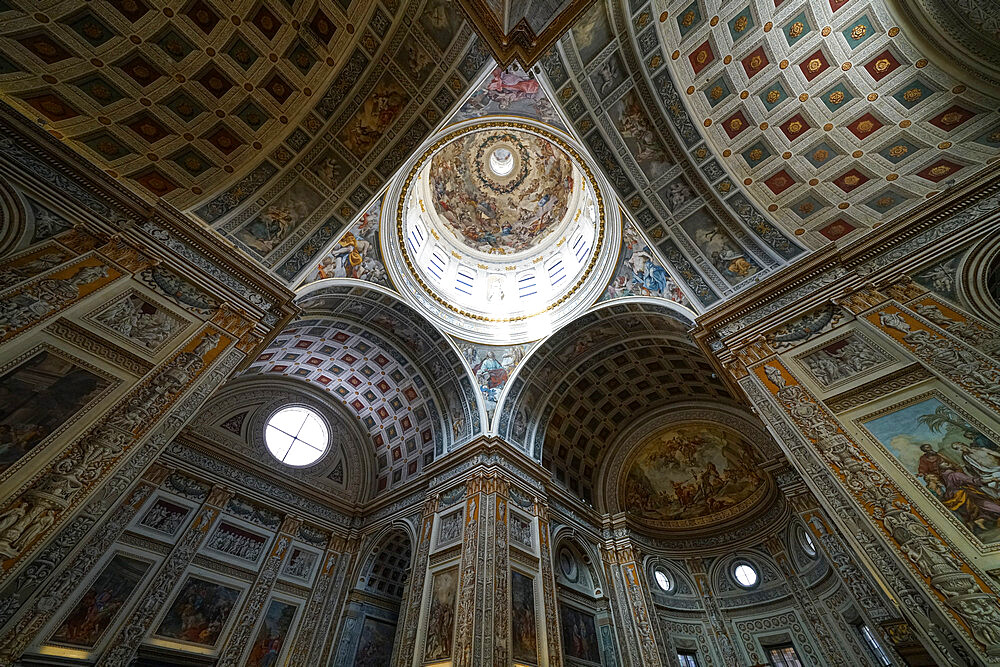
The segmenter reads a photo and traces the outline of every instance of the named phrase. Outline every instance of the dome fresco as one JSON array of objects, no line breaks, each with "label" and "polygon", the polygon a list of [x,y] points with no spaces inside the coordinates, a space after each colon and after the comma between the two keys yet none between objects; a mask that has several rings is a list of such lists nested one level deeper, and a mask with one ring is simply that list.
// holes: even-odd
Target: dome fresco
[{"label": "dome fresco", "polygon": [[533,120],[494,119],[458,122],[427,142],[412,158],[388,189],[381,234],[388,274],[397,288],[412,295],[422,311],[447,332],[467,340],[495,345],[517,344],[540,339],[596,301],[613,273],[623,227],[615,200],[606,198],[604,180],[567,136]]},{"label": "dome fresco", "polygon": [[715,424],[698,422],[671,426],[657,433],[641,445],[629,464],[622,488],[623,505],[631,517],[651,527],[683,528],[707,525],[733,517],[757,501],[766,489],[765,477],[756,464],[752,447],[737,432]]},{"label": "dome fresco", "polygon": [[574,186],[573,166],[568,156],[551,142],[535,135],[507,130],[477,132],[460,137],[444,147],[432,158],[429,175],[434,208],[445,228],[452,232],[468,249],[492,254],[511,255],[530,250],[555,230],[565,218]]}]

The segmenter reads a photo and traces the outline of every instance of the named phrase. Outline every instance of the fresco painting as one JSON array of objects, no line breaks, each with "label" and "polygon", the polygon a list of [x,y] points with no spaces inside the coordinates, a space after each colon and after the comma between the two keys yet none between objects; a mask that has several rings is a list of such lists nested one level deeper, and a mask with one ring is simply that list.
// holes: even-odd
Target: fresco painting
[{"label": "fresco painting", "polygon": [[402,41],[395,54],[394,59],[400,69],[419,86],[423,84],[434,68],[435,61],[419,43],[411,37]]},{"label": "fresco painting", "polygon": [[928,397],[862,423],[892,456],[936,498],[942,506],[984,543],[993,543],[1000,540],[1000,445],[995,438],[971,424],[955,410],[936,397]]},{"label": "fresco painting", "polygon": [[518,64],[514,63],[506,69],[498,67],[493,70],[485,86],[472,94],[458,111],[453,118],[455,122],[493,114],[516,115],[536,119],[554,126],[563,127],[552,104],[545,95],[538,82],[522,69]]},{"label": "fresco painting", "polygon": [[321,258],[316,267],[306,278],[305,283],[328,278],[350,278],[364,280],[389,287],[389,281],[381,255],[379,241],[379,226],[382,198],[378,198],[348,231],[336,241],[326,255]]},{"label": "fresco painting", "polygon": [[418,21],[424,32],[435,44],[442,53],[446,50],[456,35],[463,22],[463,11],[458,4],[452,0],[429,0]]},{"label": "fresco painting", "polygon": [[[648,180],[652,182],[667,172],[673,163],[668,154],[639,98],[634,89],[630,89],[610,110],[610,116],[629,151]],[[610,79],[601,86],[614,84]],[[595,77],[603,71],[599,69]],[[603,94],[604,90],[598,90],[599,94]]]},{"label": "fresco painting", "polygon": [[495,346],[468,344],[463,349],[463,353],[475,377],[486,404],[488,414],[492,417],[503,389],[519,363],[527,353],[529,345],[524,344],[512,346]]},{"label": "fresco painting", "polygon": [[757,273],[761,268],[755,259],[750,256],[706,209],[700,209],[682,221],[681,226],[694,243],[699,247],[726,281],[734,285]]},{"label": "fresco painting", "polygon": [[323,197],[311,186],[300,178],[286,191],[266,206],[260,214],[249,223],[236,232],[235,237],[261,257],[266,256],[285,240],[290,234],[316,210],[323,201]]},{"label": "fresco painting", "polygon": [[324,152],[309,168],[310,172],[314,174],[325,185],[332,190],[335,190],[351,171],[351,167],[346,162],[343,158],[332,149],[328,148]]},{"label": "fresco painting", "polygon": [[719,425],[710,423],[694,423],[668,427],[646,441],[630,464],[625,476],[623,497],[624,505],[631,514],[647,521],[671,524],[690,522],[698,524],[709,523],[715,515],[740,505],[762,487],[764,480],[755,463],[752,449],[737,433]]},{"label": "fresco painting", "polygon": [[[431,161],[429,178],[434,208],[446,228],[470,249],[489,254],[512,255],[532,248],[544,239],[566,217],[569,196],[574,186],[573,165],[568,155],[549,141],[525,133],[485,130],[463,135],[441,148]],[[497,155],[514,162],[509,176],[499,177],[483,165]]]},{"label": "fresco painting", "polygon": [[358,645],[353,664],[354,667],[382,667],[390,664],[393,650],[396,629],[396,625],[374,618],[366,617],[361,631]]},{"label": "fresco painting", "polygon": [[272,600],[268,606],[263,618],[245,665],[249,667],[276,667],[297,609],[296,605],[276,600]]},{"label": "fresco painting", "polygon": [[427,624],[425,656],[425,661],[446,659],[451,656],[454,636],[455,608],[459,568],[455,567],[435,573],[432,581],[430,607]]},{"label": "fresco painting", "polygon": [[644,296],[664,298],[688,306],[688,301],[676,283],[671,277],[640,233],[631,223],[626,223],[623,229],[621,256],[617,269],[601,300],[633,296]]},{"label": "fresco painting", "polygon": [[240,596],[239,589],[193,576],[189,576],[180,589],[155,633],[161,637],[211,647],[215,646]]},{"label": "fresco painting", "polygon": [[75,363],[44,349],[0,377],[0,473],[4,472],[90,403],[110,385],[108,380]]},{"label": "fresco painting", "polygon": [[613,34],[604,3],[596,3],[576,21],[571,31],[583,63],[589,63],[613,40]]},{"label": "fresco painting", "polygon": [[512,657],[514,661],[533,664],[537,664],[537,629],[535,613],[534,586],[533,579],[516,571],[511,571],[511,591]]},{"label": "fresco painting", "polygon": [[54,268],[71,259],[73,255],[67,250],[55,244],[49,244],[45,246],[11,261],[5,262],[4,266],[0,273],[0,289],[7,289],[17,284]]},{"label": "fresco painting", "polygon": [[567,656],[586,661],[600,664],[601,660],[595,620],[593,615],[582,611],[574,607],[561,604],[560,609],[563,648]]},{"label": "fresco painting", "polygon": [[112,558],[78,601],[49,640],[61,644],[90,649],[95,647],[106,630],[111,625],[119,611],[126,603],[149,568],[150,563],[119,553]]},{"label": "fresco painting", "polygon": [[389,128],[405,107],[410,97],[394,77],[386,73],[378,82],[373,90],[351,118],[337,135],[341,143],[358,158],[362,158],[370,151]]}]

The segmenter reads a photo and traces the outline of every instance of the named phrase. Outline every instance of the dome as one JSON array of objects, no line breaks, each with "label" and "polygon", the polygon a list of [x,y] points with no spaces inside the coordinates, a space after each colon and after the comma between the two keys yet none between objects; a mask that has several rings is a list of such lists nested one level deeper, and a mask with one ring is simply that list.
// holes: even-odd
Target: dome
[{"label": "dome", "polygon": [[448,332],[469,340],[488,343],[516,343],[539,339],[595,302],[613,270],[620,233],[618,213],[602,194],[608,190],[567,137],[547,127],[519,121],[493,121],[455,125],[431,141],[414,158],[389,193],[386,205],[396,207],[382,219],[387,268],[394,281],[427,315]]}]

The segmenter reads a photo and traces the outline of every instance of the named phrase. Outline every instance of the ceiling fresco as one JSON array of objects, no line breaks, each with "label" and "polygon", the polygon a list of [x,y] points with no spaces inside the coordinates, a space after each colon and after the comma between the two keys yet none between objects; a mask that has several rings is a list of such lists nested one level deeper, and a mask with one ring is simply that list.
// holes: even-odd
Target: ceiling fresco
[{"label": "ceiling fresco", "polygon": [[574,171],[572,161],[559,147],[537,135],[509,130],[484,130],[461,136],[437,151],[430,161],[429,184],[433,198],[431,204],[445,230],[451,232],[466,249],[489,254],[515,255],[533,248],[559,228],[565,219],[574,190]]},{"label": "ceiling fresco", "polygon": [[971,176],[1000,153],[1000,98],[987,96],[975,77],[958,78],[937,64],[897,22],[885,3],[860,0],[798,1],[675,0],[650,15],[648,7],[633,15],[636,26],[641,17],[653,25],[671,74],[693,121],[732,180],[742,184],[752,201],[798,239],[814,249],[832,241],[860,236],[872,227],[905,213],[927,198]]},{"label": "ceiling fresco", "polygon": [[460,9],[448,0],[415,0],[395,9],[391,25],[365,27],[363,33],[370,36],[345,55],[341,69],[312,109],[320,123],[313,128],[303,126],[236,183],[192,212],[289,283],[313,268],[320,253],[369,203],[390,177],[440,122],[456,101],[479,76],[489,56],[474,44],[473,30],[463,22]]},{"label": "ceiling fresco", "polygon": [[310,110],[344,62],[340,56],[354,45],[384,38],[397,6],[380,7],[370,0],[323,0],[316,2],[272,2],[267,4],[210,0],[151,2],[144,0],[113,0],[109,2],[6,0],[0,3],[0,98],[45,126],[111,175],[122,178],[147,198],[160,197],[182,209],[219,189],[281,140],[300,141],[303,126],[315,134],[324,122]]},{"label": "ceiling fresco", "polygon": [[482,38],[487,44],[495,60],[504,65],[510,64],[515,58],[526,67],[530,67],[539,57],[594,0],[476,0],[459,0],[460,4]]},{"label": "ceiling fresco", "polygon": [[669,529],[699,527],[717,523],[742,513],[766,491],[766,480],[759,468],[754,449],[734,430],[709,422],[670,425],[647,439],[633,455],[623,479],[621,493],[621,504],[632,518],[647,526]]}]

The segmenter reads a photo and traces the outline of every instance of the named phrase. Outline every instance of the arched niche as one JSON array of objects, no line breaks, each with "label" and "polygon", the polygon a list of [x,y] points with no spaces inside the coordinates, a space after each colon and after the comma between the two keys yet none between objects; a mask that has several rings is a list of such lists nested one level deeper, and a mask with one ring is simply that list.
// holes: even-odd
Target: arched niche
[{"label": "arched niche", "polygon": [[623,512],[634,531],[658,537],[686,536],[694,539],[744,523],[763,514],[774,505],[778,494],[772,477],[766,470],[781,458],[780,450],[755,417],[737,407],[706,401],[683,401],[645,414],[612,443],[611,451],[598,472],[596,505],[612,514]]},{"label": "arched niche", "polygon": [[557,481],[588,502],[594,502],[597,470],[622,430],[652,410],[671,403],[701,398],[731,405],[737,404],[686,332],[691,323],[678,307],[639,298],[602,304],[549,338],[530,354],[507,387],[498,412],[497,433],[539,461],[554,474]]},{"label": "arched niche", "polygon": [[450,342],[389,291],[357,281],[344,282],[322,281],[301,294],[296,303],[305,311],[282,331],[243,371],[243,376],[286,377],[309,384],[331,401],[342,405],[366,434],[375,456],[374,495],[384,494],[422,475],[425,468],[437,458],[469,441],[484,424],[480,393],[474,389],[468,367]]},{"label": "arched niche", "polygon": [[614,657],[617,653],[610,607],[600,567],[598,550],[570,527],[562,526],[553,531],[553,570],[556,582],[556,593],[563,652],[571,664],[603,664],[615,664]]},{"label": "arched niche", "polygon": [[335,664],[362,667],[380,667],[391,663],[402,622],[401,613],[412,566],[414,538],[412,527],[401,520],[384,528],[365,540],[359,553],[367,553],[367,557],[360,562],[342,619],[341,631]]}]

